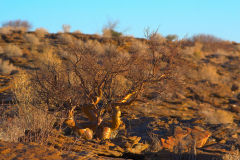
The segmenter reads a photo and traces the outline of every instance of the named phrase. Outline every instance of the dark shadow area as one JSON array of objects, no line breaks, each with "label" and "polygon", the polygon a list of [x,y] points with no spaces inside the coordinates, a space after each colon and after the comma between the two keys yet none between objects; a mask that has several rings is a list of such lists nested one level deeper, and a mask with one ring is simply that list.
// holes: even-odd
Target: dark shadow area
[{"label": "dark shadow area", "polygon": [[[223,160],[222,156],[218,155],[207,154],[203,154],[203,153],[195,155],[187,153],[178,154],[167,151],[159,151],[161,152],[154,153],[148,152],[150,153],[140,154],[136,154],[126,153],[119,157],[110,156],[108,157],[117,158],[123,158],[129,160]],[[104,155],[98,155],[101,156],[106,156]]]}]

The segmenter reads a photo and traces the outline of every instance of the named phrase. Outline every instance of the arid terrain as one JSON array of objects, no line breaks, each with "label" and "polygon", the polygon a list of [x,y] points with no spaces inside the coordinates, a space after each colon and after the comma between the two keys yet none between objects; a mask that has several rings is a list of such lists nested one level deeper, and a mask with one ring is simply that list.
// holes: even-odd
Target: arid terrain
[{"label": "arid terrain", "polygon": [[156,33],[149,33],[146,39],[137,38],[120,35],[105,36],[99,35],[88,35],[80,33],[60,33],[52,34],[40,29],[33,32],[16,31],[9,33],[0,33],[0,97],[1,101],[0,110],[0,159],[58,159],[86,159],[121,160],[125,159],[144,160],[166,159],[181,160],[236,160],[240,159],[239,149],[240,143],[240,44],[234,42],[226,41],[207,35],[201,35],[181,40],[173,40],[158,36]]}]

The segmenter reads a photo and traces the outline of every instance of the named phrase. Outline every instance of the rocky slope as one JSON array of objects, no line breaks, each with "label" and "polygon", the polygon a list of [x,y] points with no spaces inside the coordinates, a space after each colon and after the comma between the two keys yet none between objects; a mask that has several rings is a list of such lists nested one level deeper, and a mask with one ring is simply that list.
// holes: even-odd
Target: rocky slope
[{"label": "rocky slope", "polygon": [[[182,42],[168,42],[169,44],[178,43],[182,47],[181,53],[190,67],[182,75],[184,80],[181,84],[181,89],[178,88],[170,90],[167,95],[163,95],[157,85],[149,86],[141,100],[122,110],[122,119],[126,126],[126,134],[119,135],[116,139],[104,141],[96,140],[86,140],[77,138],[70,134],[64,134],[62,130],[56,129],[47,139],[42,145],[34,142],[24,143],[7,141],[2,130],[0,136],[0,159],[117,159],[188,159],[222,159],[232,157],[238,157],[237,152],[240,146],[240,130],[239,126],[240,114],[240,45],[236,43],[226,42],[217,42],[205,43],[184,41]],[[114,43],[126,50],[134,38],[126,37],[118,39],[103,38],[99,36],[78,34],[68,34],[68,36],[60,36],[56,34],[47,34],[42,37],[38,37],[38,43],[33,41],[29,41],[25,38],[26,33],[12,33],[14,34],[0,35],[0,46],[3,50],[10,44],[18,46],[22,52],[22,56],[7,56],[4,50],[1,55],[1,59],[9,62],[15,66],[10,71],[3,73],[4,67],[1,68],[3,74],[8,75],[19,69],[23,69],[34,70],[35,59],[41,56],[41,52],[50,49],[56,49],[61,45],[69,45],[70,41],[79,40],[96,40],[102,43]],[[0,123],[10,125],[14,116],[14,104],[11,104],[10,80],[14,75],[7,76],[2,76],[1,81],[1,97],[2,103],[0,111],[3,116]],[[36,33],[28,33],[32,34],[37,36]],[[138,41],[145,41],[143,38]]]}]

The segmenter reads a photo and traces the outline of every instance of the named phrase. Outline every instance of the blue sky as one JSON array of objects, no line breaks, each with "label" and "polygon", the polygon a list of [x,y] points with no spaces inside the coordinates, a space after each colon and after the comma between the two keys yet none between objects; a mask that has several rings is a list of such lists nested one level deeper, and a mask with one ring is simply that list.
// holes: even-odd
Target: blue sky
[{"label": "blue sky", "polygon": [[159,33],[165,36],[169,34],[176,34],[182,37],[200,33],[208,34],[212,34],[218,37],[228,40],[240,42],[240,0],[0,0],[0,24],[9,20],[14,20],[18,19],[27,20],[33,25],[33,29],[40,27],[44,27],[50,32],[57,32],[62,30],[62,24],[68,24],[72,26],[71,31],[78,30],[84,33],[92,34],[97,33],[101,33],[102,28],[109,21],[118,21],[119,23],[117,30],[129,35],[133,35],[137,37],[143,37],[144,28],[149,27],[155,30],[159,25]]}]

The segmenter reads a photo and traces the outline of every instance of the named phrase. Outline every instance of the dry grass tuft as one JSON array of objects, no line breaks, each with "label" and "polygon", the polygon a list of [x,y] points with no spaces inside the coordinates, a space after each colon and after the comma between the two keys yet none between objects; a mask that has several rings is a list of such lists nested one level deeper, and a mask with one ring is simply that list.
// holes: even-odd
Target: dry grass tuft
[{"label": "dry grass tuft", "polygon": [[232,113],[221,109],[217,109],[210,107],[204,107],[200,110],[199,114],[204,118],[207,123],[214,124],[222,124],[233,123],[234,118]]}]

